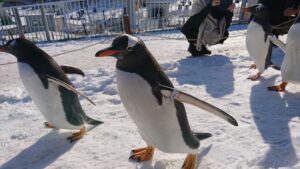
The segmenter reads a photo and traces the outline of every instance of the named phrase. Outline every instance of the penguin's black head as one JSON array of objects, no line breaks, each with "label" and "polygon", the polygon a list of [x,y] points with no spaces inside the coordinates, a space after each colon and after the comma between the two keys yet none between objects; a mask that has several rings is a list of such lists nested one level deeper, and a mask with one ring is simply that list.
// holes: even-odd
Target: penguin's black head
[{"label": "penguin's black head", "polygon": [[19,60],[23,60],[31,53],[33,49],[34,48],[31,48],[36,46],[31,42],[28,40],[24,38],[18,38],[16,39],[15,39],[8,41],[5,45],[0,47],[0,51],[3,52],[9,53],[15,56]]},{"label": "penguin's black head", "polygon": [[119,36],[114,39],[111,46],[101,50],[96,53],[95,56],[98,57],[112,56],[116,58],[117,58],[117,68],[124,70],[131,71],[133,71],[142,67],[154,60],[153,56],[152,55],[143,42],[143,41],[138,38],[131,35],[125,34]]},{"label": "penguin's black head", "polygon": [[95,56],[98,57],[112,56],[118,59],[124,59],[124,57],[133,57],[134,53],[144,47],[144,45],[142,41],[136,37],[126,34],[124,34],[119,36],[114,39],[111,46],[101,50],[96,53]]},{"label": "penguin's black head", "polygon": [[269,11],[267,7],[261,4],[259,4],[255,9],[255,10],[253,14],[254,18],[259,19],[264,21],[268,21],[269,19]]}]

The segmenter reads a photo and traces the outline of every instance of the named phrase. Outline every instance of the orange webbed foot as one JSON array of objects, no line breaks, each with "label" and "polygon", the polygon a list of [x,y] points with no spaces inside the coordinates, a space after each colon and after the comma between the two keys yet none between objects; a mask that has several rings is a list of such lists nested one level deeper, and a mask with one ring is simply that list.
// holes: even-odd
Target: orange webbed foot
[{"label": "orange webbed foot", "polygon": [[132,150],[132,155],[128,158],[131,160],[139,162],[150,160],[152,159],[154,152],[155,148],[151,146],[148,146],[148,147],[136,149]]},{"label": "orange webbed foot", "polygon": [[252,75],[247,78],[248,79],[252,80],[253,81],[258,79],[259,77],[260,79],[261,73],[260,72],[255,75]]},{"label": "orange webbed foot", "polygon": [[80,139],[84,136],[86,132],[86,128],[84,127],[82,127],[79,132],[71,134],[73,135],[69,137],[66,139],[71,141],[69,142],[72,142]]},{"label": "orange webbed foot", "polygon": [[268,90],[271,91],[284,92],[286,87],[288,83],[286,82],[281,83],[280,85],[276,85],[274,86],[268,87]]},{"label": "orange webbed foot", "polygon": [[182,169],[196,169],[196,165],[197,157],[195,154],[188,154],[186,158],[182,167]]},{"label": "orange webbed foot", "polygon": [[45,122],[44,125],[46,128],[54,128],[56,127],[52,125],[48,122]]},{"label": "orange webbed foot", "polygon": [[253,65],[250,65],[249,69],[256,69],[257,68],[256,64],[251,64]]}]

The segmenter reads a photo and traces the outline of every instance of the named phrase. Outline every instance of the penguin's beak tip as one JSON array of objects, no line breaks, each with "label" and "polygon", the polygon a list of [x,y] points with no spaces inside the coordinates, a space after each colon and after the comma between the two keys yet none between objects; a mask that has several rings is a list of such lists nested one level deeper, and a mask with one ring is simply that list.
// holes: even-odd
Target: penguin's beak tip
[{"label": "penguin's beak tip", "polygon": [[109,49],[106,49],[98,51],[95,55],[95,57],[102,57],[113,56],[120,53],[120,51],[116,50]]},{"label": "penguin's beak tip", "polygon": [[252,11],[248,8],[242,8],[242,11],[245,12],[250,12]]},{"label": "penguin's beak tip", "polygon": [[245,12],[254,13],[256,8],[258,5],[257,4],[252,6],[242,8],[242,11]]}]

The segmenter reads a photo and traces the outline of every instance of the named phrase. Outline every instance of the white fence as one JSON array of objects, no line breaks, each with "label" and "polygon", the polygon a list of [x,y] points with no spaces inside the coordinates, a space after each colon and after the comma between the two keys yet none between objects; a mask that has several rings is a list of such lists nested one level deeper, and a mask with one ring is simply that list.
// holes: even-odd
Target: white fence
[{"label": "white fence", "polygon": [[[16,38],[22,35],[31,40],[36,42],[47,41],[52,41],[90,37],[107,36],[124,33],[124,14],[130,17],[130,28],[133,33],[151,31],[175,29],[179,29],[185,22],[189,16],[192,4],[192,0],[70,0],[50,3],[13,7],[0,8],[0,40],[2,45],[12,38]],[[239,23],[244,21],[243,13],[239,10],[245,5],[247,0],[236,1],[236,7],[234,14],[233,23]]]}]

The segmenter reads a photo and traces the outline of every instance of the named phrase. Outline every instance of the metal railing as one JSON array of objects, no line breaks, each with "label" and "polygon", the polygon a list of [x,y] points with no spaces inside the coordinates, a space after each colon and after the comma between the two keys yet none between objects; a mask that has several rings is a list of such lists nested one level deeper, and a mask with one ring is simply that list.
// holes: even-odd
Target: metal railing
[{"label": "metal railing", "polygon": [[[31,5],[12,7],[6,7],[0,8],[0,43],[3,44],[9,40],[21,36],[25,36],[26,38],[35,42],[52,41],[90,37],[108,36],[124,32],[124,16],[129,16],[130,20],[130,28],[133,33],[150,31],[176,29],[180,28],[188,18],[191,10],[192,0],[70,0],[50,3]],[[245,5],[247,0],[241,0],[235,7],[233,23],[239,23],[244,21],[244,17],[240,10],[242,5]]]}]

